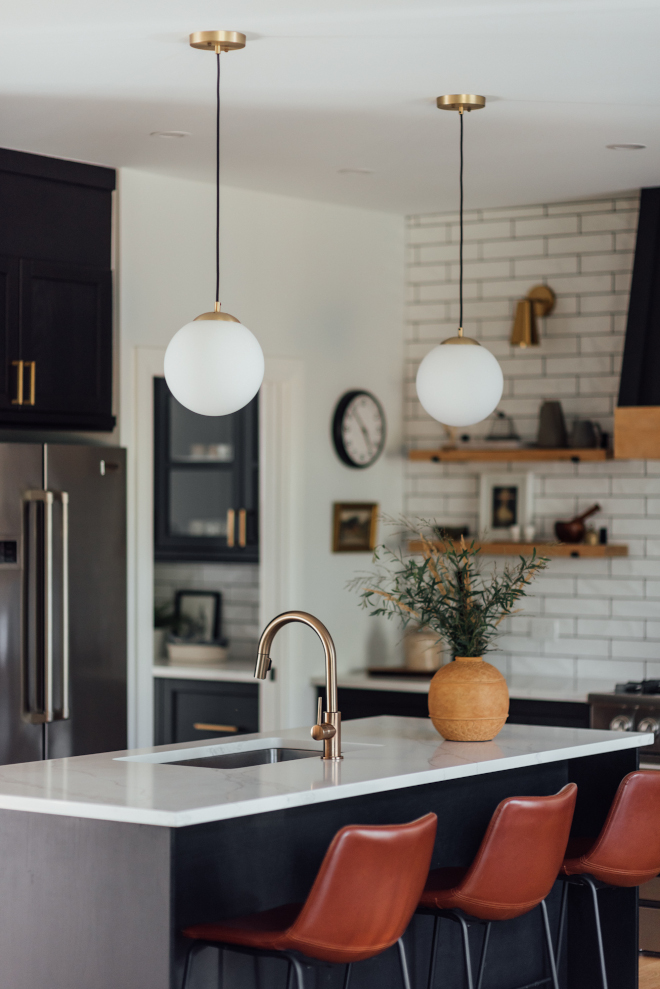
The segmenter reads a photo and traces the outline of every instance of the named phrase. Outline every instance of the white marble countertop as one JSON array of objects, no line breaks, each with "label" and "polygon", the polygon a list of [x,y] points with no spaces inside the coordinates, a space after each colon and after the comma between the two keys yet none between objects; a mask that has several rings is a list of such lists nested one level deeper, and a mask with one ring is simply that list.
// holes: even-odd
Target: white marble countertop
[{"label": "white marble countertop", "polygon": [[[589,692],[611,692],[615,689],[612,681],[599,679],[576,681],[558,677],[527,676],[519,675],[507,679],[510,697],[520,699],[579,702],[586,703]],[[357,689],[422,693],[428,693],[430,680],[422,677],[405,677],[369,676],[365,671],[357,671],[349,674],[340,675],[338,679],[338,687]],[[311,682],[315,686],[325,686],[325,677],[314,677]]]},{"label": "white marble countertop", "polygon": [[427,719],[384,716],[345,722],[342,733],[343,761],[332,763],[313,758],[234,769],[216,769],[182,766],[169,762],[280,744],[322,751],[304,728],[242,736],[232,741],[199,742],[4,766],[0,766],[0,808],[31,812],[170,827],[175,828],[350,797],[649,745],[654,738],[647,734],[517,725],[506,725],[493,742],[461,743],[442,740]]},{"label": "white marble countertop", "polygon": [[254,678],[255,660],[228,659],[225,663],[213,665],[201,665],[197,666],[184,664],[177,665],[164,660],[154,663],[152,673],[154,677],[163,678],[204,680],[209,681],[244,682],[251,682],[258,685],[263,682]]}]

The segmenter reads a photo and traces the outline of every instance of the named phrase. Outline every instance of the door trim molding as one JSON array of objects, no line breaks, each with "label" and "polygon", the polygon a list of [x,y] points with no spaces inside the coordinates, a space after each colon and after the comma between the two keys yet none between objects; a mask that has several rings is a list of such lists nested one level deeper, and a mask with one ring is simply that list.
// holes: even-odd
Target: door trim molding
[{"label": "door trim molding", "polygon": [[[165,348],[135,347],[123,390],[129,408],[122,407],[122,442],[127,448],[128,496],[128,703],[129,747],[153,745],[153,591],[154,587],[153,534],[153,377],[162,376]],[[295,607],[299,598],[302,561],[302,523],[303,361],[268,357],[260,400],[260,627],[277,613]],[[281,637],[286,658],[277,662],[278,679],[262,683],[260,710],[260,730],[288,726],[290,710],[287,671],[297,664],[284,630]]]}]

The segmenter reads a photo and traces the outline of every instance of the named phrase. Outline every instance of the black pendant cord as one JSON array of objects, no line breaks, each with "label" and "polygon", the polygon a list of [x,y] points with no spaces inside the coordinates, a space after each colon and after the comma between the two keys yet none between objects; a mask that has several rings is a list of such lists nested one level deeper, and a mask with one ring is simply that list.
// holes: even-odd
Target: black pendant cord
[{"label": "black pendant cord", "polygon": [[216,292],[215,296],[216,306],[216,311],[219,311],[220,293],[220,52],[216,52],[217,66],[216,107]]},{"label": "black pendant cord", "polygon": [[464,113],[461,109],[459,113],[460,123],[460,169],[459,173],[460,191],[460,236],[459,259],[459,328],[462,334],[463,326],[463,243],[464,239],[463,222],[463,208],[464,200],[463,177],[464,155],[463,148]]}]

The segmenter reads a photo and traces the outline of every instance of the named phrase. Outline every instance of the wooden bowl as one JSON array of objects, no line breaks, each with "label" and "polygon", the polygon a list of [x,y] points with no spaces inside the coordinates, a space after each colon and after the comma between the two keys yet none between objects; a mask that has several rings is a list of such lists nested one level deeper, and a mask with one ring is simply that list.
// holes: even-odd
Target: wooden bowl
[{"label": "wooden bowl", "polygon": [[576,544],[582,542],[585,534],[585,525],[583,521],[557,521],[554,526],[555,534],[560,541],[565,543]]}]

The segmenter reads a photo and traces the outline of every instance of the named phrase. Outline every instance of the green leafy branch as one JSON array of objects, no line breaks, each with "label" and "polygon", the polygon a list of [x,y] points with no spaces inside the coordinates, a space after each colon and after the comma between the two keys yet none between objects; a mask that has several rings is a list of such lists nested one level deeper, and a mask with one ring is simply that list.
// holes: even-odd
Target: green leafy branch
[{"label": "green leafy branch", "polygon": [[[467,544],[462,536],[458,546],[432,522],[420,519],[417,526],[422,556],[404,556],[403,550],[379,546],[374,553],[375,570],[361,574],[348,583],[349,590],[358,591],[362,607],[372,615],[398,619],[404,628],[411,624],[432,630],[450,642],[455,656],[481,656],[494,648],[494,639],[500,632],[499,626],[505,618],[516,613],[515,606],[526,594],[535,577],[547,566],[547,558],[537,556],[535,549],[530,557],[520,556],[517,564],[507,564],[499,571],[496,566],[486,578],[480,570],[480,548],[473,540]],[[408,531],[414,526],[404,519],[393,522],[405,526]],[[425,533],[430,527],[437,538],[429,538]]]}]

